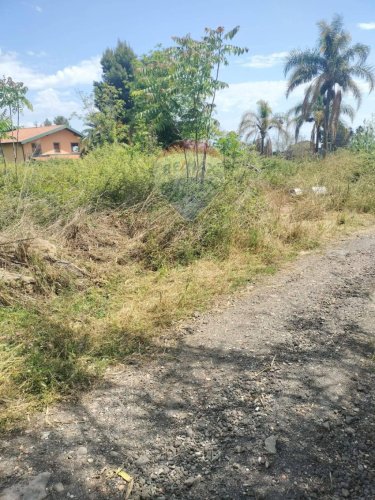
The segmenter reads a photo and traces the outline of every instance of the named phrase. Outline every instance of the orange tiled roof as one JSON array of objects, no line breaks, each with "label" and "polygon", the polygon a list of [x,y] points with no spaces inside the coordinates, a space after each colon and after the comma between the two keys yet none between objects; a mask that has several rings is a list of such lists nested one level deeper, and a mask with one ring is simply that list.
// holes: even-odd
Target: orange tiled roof
[{"label": "orange tiled roof", "polygon": [[[53,125],[51,126],[36,127],[26,128],[22,128],[18,130],[18,142],[22,143],[31,141],[30,140],[39,138],[41,136],[48,135],[54,131],[61,130],[67,127],[58,125]],[[17,132],[16,130],[8,132],[6,136],[0,141],[3,143],[10,143],[17,140]]]}]

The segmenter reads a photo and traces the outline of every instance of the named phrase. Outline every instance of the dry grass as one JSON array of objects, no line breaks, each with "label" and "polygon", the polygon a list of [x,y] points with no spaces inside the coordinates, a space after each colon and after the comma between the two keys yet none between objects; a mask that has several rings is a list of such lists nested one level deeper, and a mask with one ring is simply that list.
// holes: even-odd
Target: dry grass
[{"label": "dry grass", "polygon": [[[374,222],[375,206],[375,173],[369,158],[345,154],[337,154],[323,162],[309,162],[300,165],[280,160],[265,161],[261,174],[240,171],[217,188],[216,194],[194,220],[186,220],[164,195],[145,190],[143,199],[130,207],[121,200],[113,206],[94,210],[84,203],[54,218],[55,206],[42,219],[33,216],[34,210],[22,210],[13,224],[5,227],[0,236],[0,266],[10,272],[31,276],[35,281],[30,285],[0,283],[2,333],[0,339],[0,396],[1,426],[8,428],[30,411],[89,386],[108,364],[121,360],[131,353],[148,351],[157,334],[196,311],[206,309],[218,297],[255,280],[259,275],[272,273],[302,251],[314,249],[340,234]],[[56,246],[56,256],[52,258],[26,245],[21,253],[19,243],[1,246],[1,242],[36,237],[47,240]],[[329,196],[315,196],[310,191],[313,185],[325,185]],[[288,190],[299,186],[307,193],[300,197],[291,197]],[[35,203],[36,192],[23,203],[29,208]],[[37,197],[37,206],[46,196],[43,190]],[[68,196],[64,191],[59,191],[63,200]]]}]

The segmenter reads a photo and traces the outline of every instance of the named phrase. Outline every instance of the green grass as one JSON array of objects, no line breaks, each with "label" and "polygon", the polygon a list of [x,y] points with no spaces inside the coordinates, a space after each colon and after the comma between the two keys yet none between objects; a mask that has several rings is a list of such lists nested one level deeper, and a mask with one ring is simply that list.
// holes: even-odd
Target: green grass
[{"label": "green grass", "polygon": [[[258,168],[241,168],[225,173],[219,157],[209,157],[207,180],[203,186],[194,180],[186,181],[182,155],[145,155],[132,149],[118,147],[99,150],[80,161],[52,162],[28,165],[19,169],[18,180],[12,171],[0,177],[0,240],[9,241],[30,236],[42,237],[56,244],[60,261],[74,263],[83,274],[28,252],[21,258],[13,245],[0,246],[1,265],[11,271],[35,277],[36,283],[30,288],[0,284],[0,318],[1,322],[0,351],[0,423],[3,428],[12,428],[29,412],[90,386],[110,363],[123,362],[129,354],[148,352],[157,334],[196,311],[208,308],[216,298],[256,280],[262,275],[275,273],[282,264],[296,257],[300,252],[313,250],[335,236],[373,222],[375,213],[375,169],[373,156],[340,152],[322,161],[291,162],[277,158],[263,160],[255,156],[250,163]],[[313,185],[325,185],[330,195],[318,197],[310,193]],[[301,187],[306,193],[300,197],[290,197],[289,189]]]}]

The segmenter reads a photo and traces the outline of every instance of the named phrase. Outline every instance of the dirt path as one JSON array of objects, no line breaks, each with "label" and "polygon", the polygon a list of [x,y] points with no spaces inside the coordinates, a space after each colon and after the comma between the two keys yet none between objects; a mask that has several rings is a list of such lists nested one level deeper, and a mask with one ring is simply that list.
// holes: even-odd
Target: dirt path
[{"label": "dirt path", "polygon": [[0,474],[5,491],[0,498],[33,500],[43,498],[111,499],[124,498],[125,481],[111,472],[121,466],[136,479],[131,498],[168,499],[223,499],[262,498],[269,499],[336,498],[375,499],[375,420],[374,416],[375,364],[373,359],[375,332],[375,230],[343,241],[323,254],[307,256],[263,285],[239,298],[224,311],[210,313],[194,320],[177,343],[166,346],[165,352],[147,365],[136,365],[112,372],[101,387],[84,396],[78,405],[56,407],[33,423],[32,429],[1,443]]}]

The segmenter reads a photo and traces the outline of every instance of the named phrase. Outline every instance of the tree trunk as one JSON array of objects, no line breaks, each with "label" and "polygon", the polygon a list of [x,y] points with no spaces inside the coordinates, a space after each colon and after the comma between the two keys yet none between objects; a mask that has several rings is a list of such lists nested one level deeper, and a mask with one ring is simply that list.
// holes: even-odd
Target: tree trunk
[{"label": "tree trunk", "polygon": [[20,113],[20,109],[18,104],[17,111],[17,126],[16,141],[16,145],[15,160],[15,164],[17,164],[18,151],[19,133],[19,129]]},{"label": "tree trunk", "polygon": [[4,172],[3,170],[4,176],[7,172],[7,166],[5,157],[3,148],[2,143],[0,138],[0,150],[3,161],[4,167]]},{"label": "tree trunk", "polygon": [[16,164],[16,151],[14,139],[13,133],[14,129],[13,124],[13,119],[12,110],[10,106],[9,107],[9,113],[11,126],[12,140],[13,155],[14,159],[14,163]]},{"label": "tree trunk", "polygon": [[221,63],[222,46],[218,51],[218,61],[216,69],[215,82],[215,86],[212,98],[207,124],[205,145],[203,154],[201,182],[203,183],[205,179],[206,167],[207,152],[208,146],[208,142],[210,137],[212,116],[216,95],[216,85],[218,81]]},{"label": "tree trunk", "polygon": [[195,160],[196,174],[196,178],[198,181],[199,171],[199,159],[198,140],[198,132],[196,129],[195,134],[194,150]]},{"label": "tree trunk", "polygon": [[318,153],[319,151],[319,139],[320,131],[320,127],[318,124],[316,127],[315,148],[315,153]]},{"label": "tree trunk", "polygon": [[186,151],[185,142],[183,145],[184,157],[185,161],[186,175],[188,181],[189,179],[189,168],[187,156]]},{"label": "tree trunk", "polygon": [[323,155],[326,156],[326,155],[329,150],[329,139],[330,131],[329,133],[330,111],[330,105],[332,97],[332,91],[330,88],[327,92],[325,107],[324,112],[324,148]]},{"label": "tree trunk", "polygon": [[315,136],[317,130],[316,123],[314,123],[311,133],[310,140],[310,148],[313,152],[317,152],[315,150],[316,134]]}]

